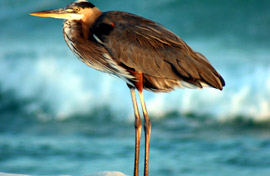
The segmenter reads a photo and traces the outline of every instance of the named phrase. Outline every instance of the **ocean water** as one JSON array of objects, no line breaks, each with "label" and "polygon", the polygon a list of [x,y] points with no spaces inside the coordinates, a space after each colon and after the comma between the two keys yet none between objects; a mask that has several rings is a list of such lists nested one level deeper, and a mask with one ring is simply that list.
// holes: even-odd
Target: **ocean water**
[{"label": "ocean water", "polygon": [[[227,84],[223,91],[207,88],[200,90],[181,89],[168,93],[155,94],[150,92],[144,92],[148,109],[152,123],[152,130],[150,154],[150,175],[161,176],[191,175],[216,176],[236,175],[241,176],[263,176],[270,175],[270,27],[270,0],[222,0],[218,1],[182,0],[171,0],[125,1],[121,0],[109,1],[91,1],[103,11],[114,10],[128,11],[157,21],[181,37],[194,49],[204,54],[224,78]],[[56,0],[0,0],[0,168],[0,172],[5,172],[42,175],[55,175],[59,174],[84,175],[101,171],[119,171],[131,176],[133,172],[134,150],[134,120],[132,106],[128,88],[122,80],[96,71],[86,66],[77,59],[65,44],[62,34],[62,20],[39,18],[28,16],[29,12],[63,7],[72,1]],[[140,172],[143,173],[143,150],[141,150]],[[145,146],[143,134],[141,147]]]}]

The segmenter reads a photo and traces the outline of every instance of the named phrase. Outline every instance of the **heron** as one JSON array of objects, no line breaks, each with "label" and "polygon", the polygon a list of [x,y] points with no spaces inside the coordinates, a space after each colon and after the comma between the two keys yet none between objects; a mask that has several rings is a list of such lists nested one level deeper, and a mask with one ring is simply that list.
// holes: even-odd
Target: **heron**
[{"label": "heron", "polygon": [[222,90],[225,85],[225,81],[210,63],[205,56],[200,53],[195,51],[179,37],[160,24],[140,16],[131,13],[119,11],[111,11],[103,12],[96,7],[93,3],[85,0],[78,0],[68,5],[64,8],[34,12],[29,14],[33,16],[57,18],[64,20],[63,31],[65,41],[68,46],[79,59],[87,65],[95,69],[118,77],[124,80],[130,90],[135,119],[135,149],[134,176],[138,176],[139,172],[139,162],[140,142],[142,127],[142,122],[140,115],[136,97],[136,89],[138,93],[144,119],[145,144],[144,167],[144,176],[149,176],[149,151],[151,128],[151,123],[148,115],[143,93],[143,89],[153,92],[168,92],[178,88],[197,88],[210,87]]}]

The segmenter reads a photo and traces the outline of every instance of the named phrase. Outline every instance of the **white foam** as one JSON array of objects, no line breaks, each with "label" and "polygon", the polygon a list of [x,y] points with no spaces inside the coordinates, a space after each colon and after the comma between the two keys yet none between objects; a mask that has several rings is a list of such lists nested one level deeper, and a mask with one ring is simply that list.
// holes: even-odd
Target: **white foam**
[{"label": "white foam", "polygon": [[111,172],[105,171],[101,172],[99,172],[94,174],[86,175],[87,176],[126,176],[126,175],[120,172],[116,171]]},{"label": "white foam", "polygon": [[[26,54],[18,57],[9,49],[4,49],[0,51],[0,81],[1,89],[8,90],[14,90],[17,97],[24,99],[33,98],[37,100],[29,109],[29,111],[38,111],[42,115],[42,105],[47,105],[54,115],[59,118],[65,118],[77,113],[86,113],[91,111],[98,106],[103,106],[107,105],[123,116],[126,114],[133,114],[131,100],[128,88],[123,81],[92,69],[79,62],[62,42],[57,47],[49,48],[52,46],[41,47],[33,45],[29,47],[14,43],[13,48],[16,52]],[[223,49],[214,48],[205,54],[225,79],[226,85],[223,91],[207,88],[200,90],[179,89],[179,90],[164,94],[145,93],[146,102],[149,112],[159,118],[167,112],[176,111],[183,113],[188,112],[193,112],[199,114],[209,114],[221,118],[225,118],[233,116],[248,116],[260,120],[270,118],[270,65],[265,63],[265,54],[270,53],[265,51],[261,55],[257,55],[256,63],[252,59],[253,55],[249,56],[249,51],[226,51],[225,55]],[[30,53],[31,58],[25,56]],[[211,58],[219,58],[219,60],[214,60]]]}]

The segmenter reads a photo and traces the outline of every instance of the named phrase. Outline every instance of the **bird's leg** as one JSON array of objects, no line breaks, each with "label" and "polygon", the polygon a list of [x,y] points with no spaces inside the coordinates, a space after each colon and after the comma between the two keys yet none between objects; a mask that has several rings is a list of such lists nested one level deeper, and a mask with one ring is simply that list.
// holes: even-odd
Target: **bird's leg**
[{"label": "bird's leg", "polygon": [[147,111],[142,90],[139,90],[139,96],[143,111],[144,117],[144,123],[145,139],[145,159],[144,172],[144,176],[148,176],[149,170],[148,171],[149,165],[149,148],[150,142],[151,128],[151,124]]},{"label": "bird's leg", "polygon": [[138,176],[139,168],[139,155],[140,145],[141,131],[142,127],[141,123],[141,119],[140,117],[138,108],[137,103],[135,91],[135,89],[131,87],[129,87],[130,89],[133,105],[135,117],[135,130],[136,134],[135,139],[135,155],[134,172],[134,176]]}]

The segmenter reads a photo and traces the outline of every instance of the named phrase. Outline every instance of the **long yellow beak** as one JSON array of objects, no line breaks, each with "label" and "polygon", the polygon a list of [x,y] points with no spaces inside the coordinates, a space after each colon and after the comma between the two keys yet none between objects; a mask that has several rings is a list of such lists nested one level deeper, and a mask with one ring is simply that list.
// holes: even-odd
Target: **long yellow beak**
[{"label": "long yellow beak", "polygon": [[30,15],[40,17],[48,17],[62,19],[69,19],[70,17],[70,13],[68,13],[68,11],[64,9],[54,9],[56,10],[51,10],[41,11],[30,13]]}]

